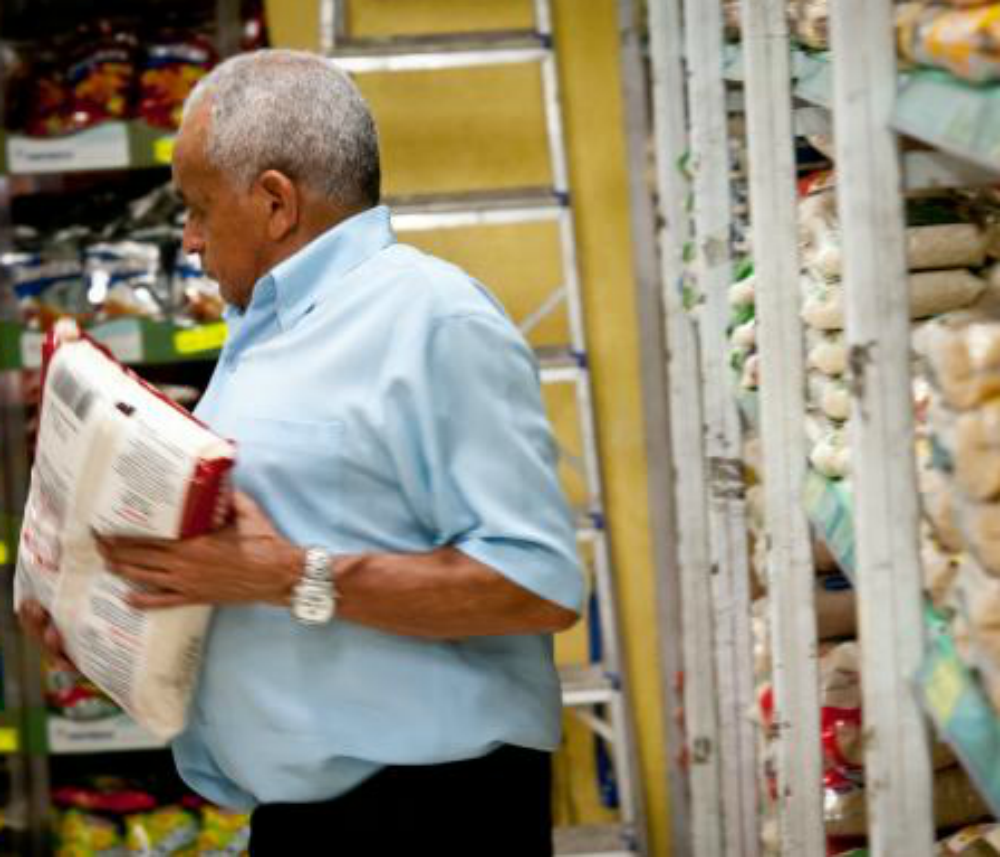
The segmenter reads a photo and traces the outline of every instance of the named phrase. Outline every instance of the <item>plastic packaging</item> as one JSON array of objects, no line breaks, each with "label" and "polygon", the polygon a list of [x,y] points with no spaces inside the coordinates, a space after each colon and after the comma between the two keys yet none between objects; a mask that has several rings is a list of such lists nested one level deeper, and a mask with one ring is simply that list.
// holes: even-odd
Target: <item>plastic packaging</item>
[{"label": "plastic packaging", "polygon": [[842,332],[838,331],[828,333],[812,328],[806,328],[807,358],[807,368],[824,374],[830,377],[840,377],[846,373],[848,361],[848,350],[845,338]]},{"label": "plastic packaging", "polygon": [[199,80],[206,75],[216,61],[215,53],[209,41],[197,36],[180,37],[163,39],[148,46],[139,76],[138,116],[154,127],[174,129],[179,127],[184,102]]},{"label": "plastic packaging", "polygon": [[816,372],[809,372],[807,379],[810,406],[817,409],[828,418],[834,422],[841,423],[849,419],[851,411],[850,393],[845,381]]},{"label": "plastic packaging", "polygon": [[63,636],[69,656],[79,669],[137,721],[158,737],[169,739],[183,729],[188,699],[197,675],[201,644],[211,610],[198,606],[139,612],[126,601],[133,586],[105,569],[92,533],[180,538],[203,533],[224,523],[232,509],[228,478],[236,450],[123,367],[96,344],[60,324],[47,342],[41,426],[22,532],[15,578],[15,604],[34,597],[49,611]]},{"label": "plastic packaging", "polygon": [[949,406],[958,410],[968,410],[1000,394],[1000,319],[972,312],[956,314],[927,325],[916,338],[915,345],[929,367],[933,380]]},{"label": "plastic packaging", "polygon": [[957,9],[917,2],[900,4],[896,10],[897,40],[900,54],[910,62],[944,69],[961,78],[974,82],[982,82],[1000,79],[1000,3],[994,3],[976,8]]}]

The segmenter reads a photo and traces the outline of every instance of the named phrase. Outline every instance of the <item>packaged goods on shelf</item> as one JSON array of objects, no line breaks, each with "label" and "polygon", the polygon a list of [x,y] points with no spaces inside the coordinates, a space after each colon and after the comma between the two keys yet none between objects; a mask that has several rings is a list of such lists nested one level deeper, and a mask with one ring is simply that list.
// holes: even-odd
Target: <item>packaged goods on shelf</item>
[{"label": "packaged goods on shelf", "polygon": [[75,665],[143,726],[159,738],[169,739],[183,728],[188,697],[197,674],[199,649],[209,617],[209,608],[199,606],[147,612],[134,609],[127,600],[134,587],[107,570],[92,533],[170,538],[192,536],[223,524],[230,510],[228,475],[234,459],[234,448],[158,394],[87,339],[57,327],[45,369],[41,427],[18,556],[15,583],[15,602],[34,597],[52,614]]},{"label": "packaged goods on shelf", "polygon": [[[985,280],[966,269],[952,269],[935,271],[921,271],[910,275],[910,315],[913,320],[925,319],[969,307],[981,297],[986,288]],[[843,330],[844,326],[844,286],[838,281],[825,280],[808,273],[803,276],[802,285],[805,298],[802,315],[806,324],[817,329],[827,331]]]},{"label": "packaged goods on shelf", "polygon": [[816,409],[834,423],[842,423],[850,418],[850,393],[846,382],[840,378],[833,378],[818,372],[810,372],[807,377],[808,393],[807,399],[810,406]]},{"label": "packaged goods on shelf", "polygon": [[948,406],[959,411],[971,409],[1000,394],[1000,319],[976,313],[959,313],[927,326],[921,333],[916,344],[919,352],[927,363],[932,379],[942,394]]},{"label": "packaged goods on shelf", "polygon": [[154,244],[132,241],[96,243],[84,249],[84,268],[88,285],[87,300],[104,318],[131,317],[163,318],[168,310],[169,296],[164,294],[160,247]]},{"label": "packaged goods on shelf", "polygon": [[185,39],[161,39],[146,46],[137,82],[138,91],[136,115],[152,126],[170,129],[179,128],[184,101],[201,78],[205,76],[216,62],[216,54],[210,42],[200,36],[192,35]]},{"label": "packaged goods on shelf", "polygon": [[807,369],[822,373],[830,377],[841,377],[846,373],[848,362],[848,351],[845,337],[842,331],[824,332],[811,327],[806,329]]},{"label": "packaged goods on shelf", "polygon": [[934,857],[1000,857],[1000,825],[993,823],[985,823],[965,828],[953,834],[946,839],[938,843]]},{"label": "packaged goods on shelf", "polygon": [[959,553],[963,550],[964,542],[959,525],[958,516],[958,506],[953,486],[945,474],[933,465],[918,466],[918,484],[920,489],[921,509],[932,530],[935,537],[944,550],[951,553]]},{"label": "packaged goods on shelf", "polygon": [[920,2],[899,4],[896,11],[897,42],[900,55],[911,63],[944,69],[961,78],[975,82],[982,82],[1000,79],[1000,3],[990,3],[981,7],[957,9]]},{"label": "packaged goods on shelf", "polygon": [[847,430],[843,424],[834,423],[824,416],[808,414],[805,421],[805,429],[807,441],[810,445],[809,458],[810,463],[817,472],[831,479],[842,479],[850,474],[850,448]]},{"label": "packaged goods on shelf", "polygon": [[829,46],[829,11],[828,0],[792,0],[789,5],[789,10],[793,28],[793,33],[797,40],[808,47],[819,50],[826,50]]},{"label": "packaged goods on shelf", "polygon": [[817,579],[815,599],[817,634],[819,640],[826,641],[848,638],[856,635],[857,629],[856,596],[854,590],[843,586],[844,579],[836,575],[834,580],[827,580],[821,577]]},{"label": "packaged goods on shelf", "polygon": [[924,574],[924,588],[936,608],[940,610],[948,606],[961,561],[961,555],[946,550],[940,543],[929,526],[925,524],[921,530],[921,561]]}]

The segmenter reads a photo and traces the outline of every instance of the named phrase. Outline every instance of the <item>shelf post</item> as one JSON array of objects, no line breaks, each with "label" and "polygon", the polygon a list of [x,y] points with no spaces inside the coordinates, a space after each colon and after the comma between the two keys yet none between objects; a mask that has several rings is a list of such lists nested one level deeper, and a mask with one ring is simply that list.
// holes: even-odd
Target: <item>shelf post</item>
[{"label": "shelf post", "polygon": [[910,327],[901,167],[898,140],[890,125],[898,86],[891,0],[839,0],[831,5],[838,206],[843,245],[846,322],[852,399],[851,438],[863,700],[869,841],[873,857],[926,857],[933,850],[932,778],[926,726],[910,684],[924,654],[924,632],[910,366]]},{"label": "shelf post", "polygon": [[704,433],[715,622],[722,772],[722,807],[726,854],[756,857],[760,848],[755,727],[751,719],[754,700],[750,601],[741,438],[738,412],[728,360],[728,290],[734,274],[730,251],[732,205],[727,125],[728,120],[723,68],[723,18],[720,0],[685,0],[685,34],[691,128],[691,162],[693,171],[696,285],[702,302],[697,311],[703,385]]},{"label": "shelf post", "polygon": [[808,522],[803,505],[807,453],[803,425],[805,410],[805,384],[800,300],[795,161],[789,44],[785,0],[742,0],[751,215],[754,254],[758,351],[761,361],[760,414],[764,474],[767,565],[775,710],[779,819],[782,854],[822,857],[826,852],[822,805],[822,773],[816,617],[814,607],[815,579]]}]

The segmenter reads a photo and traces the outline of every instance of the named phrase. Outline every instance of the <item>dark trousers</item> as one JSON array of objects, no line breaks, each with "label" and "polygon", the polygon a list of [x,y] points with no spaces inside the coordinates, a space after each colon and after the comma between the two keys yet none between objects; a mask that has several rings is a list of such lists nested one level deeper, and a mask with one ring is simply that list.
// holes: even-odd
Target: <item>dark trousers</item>
[{"label": "dark trousers", "polygon": [[551,804],[551,757],[547,753],[505,745],[480,759],[435,765],[387,767],[345,795],[325,802],[302,804],[265,804],[255,810],[251,819],[250,857],[431,857],[550,857],[552,853]]}]

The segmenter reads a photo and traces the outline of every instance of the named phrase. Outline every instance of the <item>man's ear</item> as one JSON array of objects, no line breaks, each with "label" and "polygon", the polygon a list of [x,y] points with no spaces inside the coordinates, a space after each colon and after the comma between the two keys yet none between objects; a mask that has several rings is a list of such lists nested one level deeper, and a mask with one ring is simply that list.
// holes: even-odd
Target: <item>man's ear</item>
[{"label": "man's ear", "polygon": [[287,237],[298,226],[301,214],[301,196],[295,184],[283,173],[272,169],[261,174],[256,181],[256,188],[259,202],[264,208],[267,219],[267,235],[273,241],[280,241]]}]

